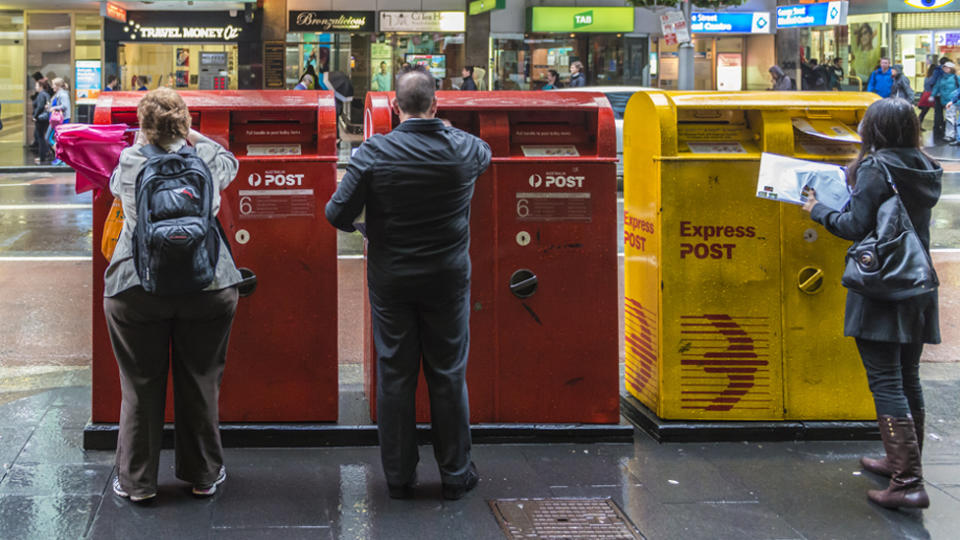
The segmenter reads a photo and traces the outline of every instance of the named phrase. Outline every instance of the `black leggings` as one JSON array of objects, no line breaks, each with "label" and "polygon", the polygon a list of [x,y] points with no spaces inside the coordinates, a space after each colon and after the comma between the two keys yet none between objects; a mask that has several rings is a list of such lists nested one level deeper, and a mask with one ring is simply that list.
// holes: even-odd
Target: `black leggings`
[{"label": "black leggings", "polygon": [[870,389],[873,395],[877,416],[905,417],[913,411],[922,410],[924,406],[923,396],[919,376],[919,362],[923,347],[923,343],[910,343],[906,344],[874,341],[857,338],[856,342],[865,368]]}]

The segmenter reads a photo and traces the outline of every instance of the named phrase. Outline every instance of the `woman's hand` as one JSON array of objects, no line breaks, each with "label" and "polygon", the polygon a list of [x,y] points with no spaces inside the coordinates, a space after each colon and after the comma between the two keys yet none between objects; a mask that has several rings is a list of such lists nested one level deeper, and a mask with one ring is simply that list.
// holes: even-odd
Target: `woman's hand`
[{"label": "woman's hand", "polygon": [[818,202],[816,198],[816,191],[812,188],[807,188],[802,194],[806,196],[807,198],[806,202],[804,203],[802,207],[804,211],[811,212]]},{"label": "woman's hand", "polygon": [[202,136],[200,133],[191,128],[188,133],[186,138],[190,145],[195,146]]}]

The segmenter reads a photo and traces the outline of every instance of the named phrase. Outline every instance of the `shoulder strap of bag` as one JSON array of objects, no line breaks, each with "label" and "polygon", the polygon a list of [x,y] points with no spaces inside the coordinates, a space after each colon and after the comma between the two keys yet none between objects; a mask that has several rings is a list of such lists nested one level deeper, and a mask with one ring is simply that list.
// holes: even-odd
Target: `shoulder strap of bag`
[{"label": "shoulder strap of bag", "polygon": [[[918,236],[911,218],[904,204],[890,172],[886,164],[880,159],[874,156],[874,159],[883,170],[888,183],[894,191],[894,197],[896,197],[900,211],[905,222],[905,228],[914,234]],[[933,268],[933,264],[932,259],[929,253],[929,250],[925,249],[924,253],[931,268]]]}]

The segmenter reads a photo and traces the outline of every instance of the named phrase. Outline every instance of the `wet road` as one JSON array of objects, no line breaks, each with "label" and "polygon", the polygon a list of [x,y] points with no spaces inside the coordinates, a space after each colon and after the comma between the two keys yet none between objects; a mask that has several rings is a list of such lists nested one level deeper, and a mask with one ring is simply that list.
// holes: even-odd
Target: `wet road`
[{"label": "wet road", "polygon": [[74,173],[70,171],[61,173],[0,174],[0,260],[27,257],[36,257],[61,259],[72,258],[89,258],[92,254],[92,193],[76,194],[74,188]]}]

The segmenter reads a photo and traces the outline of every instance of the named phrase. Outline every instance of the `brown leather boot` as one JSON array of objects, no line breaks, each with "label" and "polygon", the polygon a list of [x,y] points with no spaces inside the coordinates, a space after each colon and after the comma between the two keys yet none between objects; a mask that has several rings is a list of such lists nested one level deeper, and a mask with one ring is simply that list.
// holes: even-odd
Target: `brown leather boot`
[{"label": "brown leather boot", "polygon": [[911,417],[896,418],[883,415],[879,420],[881,436],[887,455],[887,459],[892,471],[890,483],[885,490],[868,490],[868,498],[875,503],[886,508],[928,508],[929,499],[923,485],[921,460],[915,425]]},{"label": "brown leather boot", "polygon": [[[892,474],[892,469],[886,456],[876,459],[864,456],[859,460],[864,470],[881,476],[890,477]],[[917,435],[918,446],[922,457],[923,445],[924,441],[925,413],[925,409],[910,410],[913,418]],[[882,421],[878,421],[881,425],[881,431],[883,427]]]}]

